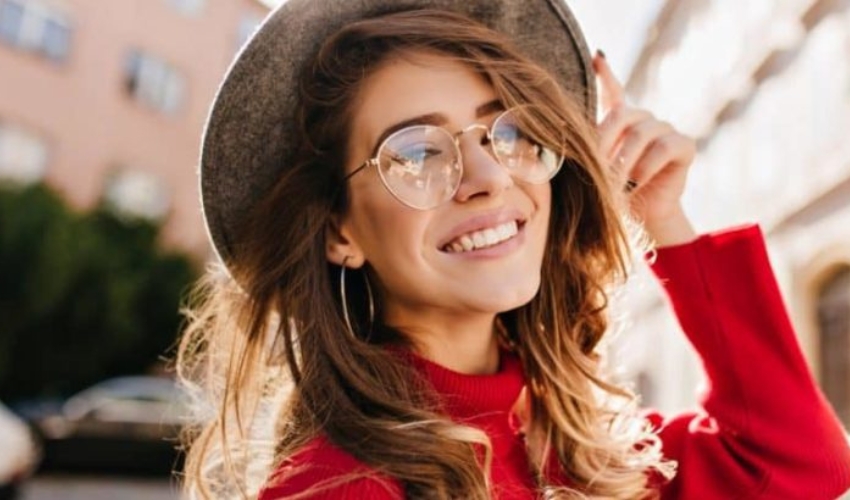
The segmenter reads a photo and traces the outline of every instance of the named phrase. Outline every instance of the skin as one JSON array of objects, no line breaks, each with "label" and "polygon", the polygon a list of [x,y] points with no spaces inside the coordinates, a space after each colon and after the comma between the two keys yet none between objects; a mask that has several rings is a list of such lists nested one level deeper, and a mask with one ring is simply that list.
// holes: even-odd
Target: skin
[{"label": "skin", "polygon": [[[375,168],[370,167],[349,179],[350,209],[327,228],[327,259],[354,269],[369,263],[385,303],[384,321],[412,338],[422,356],[461,373],[494,373],[498,368],[498,345],[493,325],[497,314],[526,304],[537,293],[550,211],[551,189],[549,184],[533,185],[514,180],[492,155],[479,130],[462,135],[460,143],[464,172],[459,190],[452,200],[430,211],[415,210],[401,204],[385,189]],[[383,65],[365,81],[354,109],[346,172],[353,171],[373,155],[384,132],[396,123],[424,115],[436,115],[443,127],[454,134],[472,124],[490,125],[500,111],[480,109],[497,98],[492,88],[485,80],[459,63],[437,55],[418,53],[397,57]],[[625,157],[619,164],[624,179],[636,179],[640,184],[627,201],[632,210],[645,221],[647,228],[660,245],[682,243],[695,237],[679,202],[685,175],[694,154],[687,158],[688,140],[644,112],[629,109],[623,104],[622,89],[601,58],[594,59],[600,78],[601,93],[607,116],[599,126],[602,149],[613,158]],[[480,216],[507,216],[524,221],[519,235],[494,255],[458,254],[444,251],[444,244],[458,226]]]}]

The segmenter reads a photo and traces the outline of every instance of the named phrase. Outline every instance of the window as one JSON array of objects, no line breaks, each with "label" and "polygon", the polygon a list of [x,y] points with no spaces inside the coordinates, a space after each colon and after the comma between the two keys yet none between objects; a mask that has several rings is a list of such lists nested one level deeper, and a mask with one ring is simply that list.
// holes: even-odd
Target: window
[{"label": "window", "polygon": [[21,33],[24,16],[24,8],[23,4],[11,0],[0,3],[0,36],[3,40],[14,43],[18,41],[22,37]]},{"label": "window", "polygon": [[241,48],[263,21],[262,17],[252,14],[244,14],[241,19],[238,27],[237,40],[236,46],[237,50]]},{"label": "window", "polygon": [[119,169],[107,178],[104,194],[104,198],[107,204],[119,213],[131,216],[155,221],[163,219],[168,213],[170,209],[170,198],[167,187],[159,178],[149,172],[127,169]]},{"label": "window", "polygon": [[641,405],[645,406],[654,407],[659,406],[658,396],[656,392],[656,385],[650,372],[643,370],[635,376],[635,392],[641,399]]},{"label": "window", "polygon": [[45,23],[43,38],[43,52],[50,58],[54,60],[60,61],[66,58],[70,41],[70,30],[65,26],[52,18]]},{"label": "window", "polygon": [[154,56],[133,49],[128,56],[125,82],[129,93],[138,100],[154,108],[167,113],[172,113],[179,109],[184,96],[185,79],[179,72],[166,62]]},{"label": "window", "polygon": [[63,14],[52,9],[36,0],[0,0],[0,40],[20,49],[42,54],[52,60],[59,62],[65,60],[69,52],[71,33],[70,25]]},{"label": "window", "polygon": [[182,14],[190,16],[195,16],[201,13],[206,5],[206,0],[167,0],[172,7]]},{"label": "window", "polygon": [[36,136],[26,131],[16,127],[0,123],[0,180],[10,180],[17,183],[26,184],[37,182],[45,176],[48,157],[48,151],[45,142]]},{"label": "window", "polygon": [[818,321],[820,333],[820,364],[822,388],[827,398],[833,406],[845,426],[850,425],[850,365],[850,266],[844,266],[836,272],[824,283],[819,292],[817,310]]}]

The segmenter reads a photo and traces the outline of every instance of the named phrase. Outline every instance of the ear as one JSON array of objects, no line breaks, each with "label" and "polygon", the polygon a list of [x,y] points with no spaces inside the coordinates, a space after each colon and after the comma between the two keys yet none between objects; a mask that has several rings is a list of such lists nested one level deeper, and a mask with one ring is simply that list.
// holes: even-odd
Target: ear
[{"label": "ear", "polygon": [[365,263],[365,257],[362,250],[353,237],[348,227],[339,215],[332,215],[329,219],[325,227],[326,255],[327,260],[337,265],[341,266],[345,260],[346,267],[357,269]]}]

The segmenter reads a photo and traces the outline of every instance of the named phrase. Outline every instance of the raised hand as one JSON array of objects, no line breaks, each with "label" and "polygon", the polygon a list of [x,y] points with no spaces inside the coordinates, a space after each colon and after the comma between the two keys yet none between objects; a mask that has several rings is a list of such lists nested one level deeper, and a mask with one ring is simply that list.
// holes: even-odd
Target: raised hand
[{"label": "raised hand", "polygon": [[641,221],[649,234],[659,246],[683,243],[692,239],[696,236],[682,208],[681,198],[685,185],[688,171],[694,159],[696,148],[694,140],[680,133],[668,123],[659,120],[646,110],[630,107],[625,102],[623,87],[612,72],[604,56],[598,51],[593,61],[604,119],[598,125],[600,154],[615,170],[615,178],[628,198],[628,205],[633,215]]}]

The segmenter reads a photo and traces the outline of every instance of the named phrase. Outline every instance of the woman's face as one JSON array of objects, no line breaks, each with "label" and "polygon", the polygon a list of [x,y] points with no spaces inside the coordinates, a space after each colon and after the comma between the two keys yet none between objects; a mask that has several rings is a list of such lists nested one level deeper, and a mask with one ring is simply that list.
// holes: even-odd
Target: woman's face
[{"label": "woman's face", "polygon": [[[401,203],[385,188],[374,165],[349,178],[349,207],[329,239],[328,258],[339,265],[347,255],[351,267],[367,262],[377,275],[383,295],[386,323],[399,327],[425,327],[438,316],[493,315],[526,304],[538,291],[550,210],[551,189],[548,183],[533,185],[514,180],[493,155],[480,128],[464,133],[459,140],[464,170],[460,186],[453,198],[431,210],[416,210]],[[386,132],[402,122],[438,124],[453,134],[475,123],[489,126],[503,110],[489,82],[462,64],[438,55],[418,53],[391,58],[365,81],[354,109],[346,172],[351,172],[373,156]],[[495,230],[500,243],[486,245],[490,230]],[[457,251],[477,242],[485,245],[469,250]]]}]

